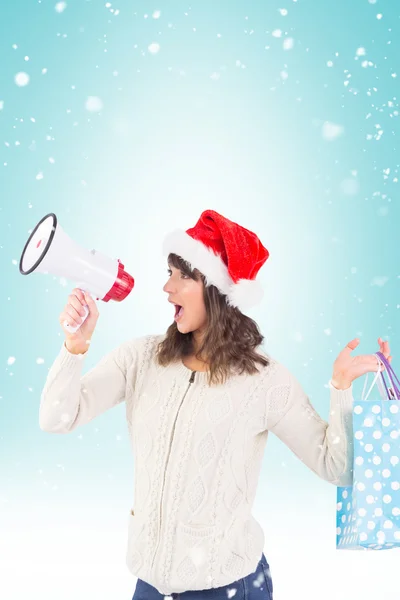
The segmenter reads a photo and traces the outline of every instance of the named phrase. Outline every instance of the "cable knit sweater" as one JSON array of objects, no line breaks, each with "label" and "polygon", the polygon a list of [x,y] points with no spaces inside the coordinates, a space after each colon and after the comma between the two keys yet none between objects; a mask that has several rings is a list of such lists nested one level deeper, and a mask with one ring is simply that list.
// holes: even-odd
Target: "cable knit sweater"
[{"label": "cable knit sweater", "polygon": [[263,550],[265,540],[263,530],[251,513],[268,433],[272,432],[319,477],[336,486],[351,484],[353,459],[352,434],[352,386],[346,390],[337,390],[329,380],[330,403],[329,422],[324,421],[315,410],[299,383],[288,369],[260,348],[258,352],[269,360],[269,366],[260,366],[256,375],[233,374],[225,384],[209,386],[206,372],[191,371],[180,361],[161,368],[154,359],[157,344],[165,335],[149,335],[127,341],[108,354],[93,368],[82,376],[85,354],[75,355],[69,352],[64,344],[49,371],[41,397],[39,423],[42,431],[65,434],[90,421],[113,406],[125,401],[127,422],[135,463],[134,502],[130,503],[126,563],[133,575],[149,583],[164,595],[191,590],[203,590],[227,585],[254,572]]}]

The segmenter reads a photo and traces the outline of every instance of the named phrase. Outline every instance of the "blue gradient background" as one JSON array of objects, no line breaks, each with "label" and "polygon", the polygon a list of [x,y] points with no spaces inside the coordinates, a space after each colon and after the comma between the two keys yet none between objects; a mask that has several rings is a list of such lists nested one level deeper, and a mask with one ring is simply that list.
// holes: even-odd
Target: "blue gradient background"
[{"label": "blue gradient background", "polygon": [[[258,276],[266,291],[263,303],[250,311],[265,337],[264,347],[298,377],[318,412],[327,420],[329,411],[328,382],[337,353],[356,335],[362,340],[355,354],[376,352],[378,336],[390,341],[394,368],[400,371],[398,237],[399,226],[397,145],[399,81],[396,71],[400,54],[399,5],[388,1],[255,1],[127,2],[69,1],[61,14],[55,10],[55,2],[15,0],[4,5],[0,25],[0,229],[1,306],[0,451],[0,597],[12,600],[30,596],[44,599],[131,598],[136,582],[125,567],[128,515],[133,499],[134,467],[122,405],[64,437],[42,432],[37,424],[41,390],[64,338],[58,318],[75,283],[58,276],[35,274],[22,278],[17,265],[28,235],[45,213],[55,212],[64,230],[81,245],[120,258],[135,279],[135,289],[122,304],[98,302],[100,318],[83,370],[93,367],[104,354],[131,337],[164,332],[173,319],[163,290],[168,268],[160,250],[163,236],[174,227],[193,227],[203,209],[212,208],[257,233],[271,255]],[[309,600],[398,599],[398,551],[356,553],[335,551],[335,487],[317,478],[275,436],[269,436],[254,511],[266,532],[265,553],[271,567],[276,600],[305,597]],[[98,96],[104,105],[98,113],[86,109],[86,100]],[[19,71],[30,76],[29,84],[20,88],[13,79]],[[355,398],[361,393],[363,377],[354,383]],[[148,51],[151,43],[161,44],[156,55]],[[286,38],[293,38],[293,48],[284,50]],[[338,134],[327,140],[326,126]]]}]

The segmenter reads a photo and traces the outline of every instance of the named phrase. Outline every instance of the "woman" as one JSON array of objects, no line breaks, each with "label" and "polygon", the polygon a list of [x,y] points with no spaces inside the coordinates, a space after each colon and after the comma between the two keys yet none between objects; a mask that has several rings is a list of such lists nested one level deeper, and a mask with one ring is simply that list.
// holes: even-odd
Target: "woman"
[{"label": "woman", "polygon": [[[354,339],[341,351],[334,363],[330,389],[330,415],[328,424],[318,415],[299,383],[287,368],[261,349],[263,338],[255,322],[243,313],[261,300],[263,294],[255,276],[270,255],[256,235],[212,210],[203,212],[194,228],[174,231],[165,238],[163,249],[168,259],[169,277],[164,289],[175,308],[174,322],[163,335],[150,335],[129,340],[104,357],[97,366],[82,377],[81,369],[98,317],[95,301],[75,289],[60,317],[60,323],[80,324],[84,303],[89,305],[89,317],[75,334],[66,333],[66,340],[50,371],[42,396],[39,425],[46,431],[67,433],[125,399],[127,423],[135,457],[135,510],[130,511],[126,560],[129,570],[138,578],[133,600],[161,600],[166,595],[187,600],[228,597],[272,600],[273,588],[269,565],[263,553],[264,532],[251,513],[268,432],[273,432],[318,476],[336,486],[352,484],[352,381],[379,366],[374,355],[350,356],[360,341]],[[379,338],[380,349],[391,361],[389,345]]]}]

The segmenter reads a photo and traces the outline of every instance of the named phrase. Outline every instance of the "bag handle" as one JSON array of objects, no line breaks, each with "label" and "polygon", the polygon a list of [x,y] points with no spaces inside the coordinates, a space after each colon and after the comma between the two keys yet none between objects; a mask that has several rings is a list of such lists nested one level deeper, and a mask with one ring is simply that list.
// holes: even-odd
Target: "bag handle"
[{"label": "bag handle", "polygon": [[[375,354],[380,358],[380,359],[383,363],[385,365],[388,376],[391,382],[393,387],[393,391],[396,398],[396,399],[400,399],[400,387],[399,388],[395,384],[394,380],[395,378],[399,385],[400,386],[400,383],[400,382],[395,373],[390,363],[383,354],[384,353],[379,352]],[[386,388],[386,383],[384,379],[385,385]]]},{"label": "bag handle", "polygon": [[379,377],[375,376],[375,378],[371,385],[371,386],[366,397],[364,397],[365,391],[366,386],[368,381],[369,374],[367,371],[365,378],[364,384],[361,396],[361,402],[367,399],[376,381],[379,392],[382,400],[387,400],[393,398],[393,392],[391,388],[389,393],[384,384],[381,371],[379,373]]},{"label": "bag handle", "polygon": [[[387,400],[386,394],[383,388],[382,381],[384,382],[380,368],[381,362],[378,356],[378,370],[366,396],[365,395],[365,391],[366,385],[368,380],[369,372],[366,373],[364,384],[361,396],[361,401],[366,401],[372,390],[376,382],[379,382],[378,386],[381,396],[383,400]],[[387,387],[386,390],[387,393]]]},{"label": "bag handle", "polygon": [[[366,376],[361,396],[361,401],[367,400],[367,399],[375,384],[377,382],[380,393],[383,400],[390,400],[394,398],[400,400],[400,393],[391,377],[391,373],[392,369],[387,367],[388,364],[390,368],[390,364],[380,352],[374,354],[378,360],[378,370],[367,394],[364,398],[364,395],[369,373],[366,374]],[[394,388],[388,388],[382,371],[380,371],[380,367],[381,363],[387,368],[388,372],[389,378]],[[383,382],[386,393],[385,392],[382,385],[382,381]]]}]

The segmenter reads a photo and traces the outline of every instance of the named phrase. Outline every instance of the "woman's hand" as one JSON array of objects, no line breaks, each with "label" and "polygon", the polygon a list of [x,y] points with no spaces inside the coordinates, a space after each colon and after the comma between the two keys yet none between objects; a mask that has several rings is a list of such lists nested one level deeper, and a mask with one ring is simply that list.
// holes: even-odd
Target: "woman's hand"
[{"label": "woman's hand", "polygon": [[[334,387],[338,389],[345,389],[349,388],[353,381],[357,378],[369,372],[383,371],[386,368],[380,363],[375,355],[371,354],[352,357],[351,352],[359,345],[360,341],[357,337],[347,344],[345,348],[340,352],[333,365],[333,373],[331,381]],[[391,361],[389,343],[378,337],[379,350],[390,363]]]}]

